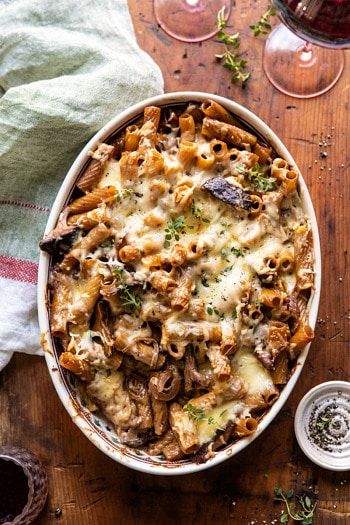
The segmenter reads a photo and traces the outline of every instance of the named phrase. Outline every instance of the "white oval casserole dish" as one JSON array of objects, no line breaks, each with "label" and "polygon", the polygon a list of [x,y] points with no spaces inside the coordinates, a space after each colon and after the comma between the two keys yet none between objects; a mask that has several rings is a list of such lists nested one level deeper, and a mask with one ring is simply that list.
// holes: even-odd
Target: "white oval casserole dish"
[{"label": "white oval casserole dish", "polygon": [[[148,473],[162,475],[170,475],[187,474],[203,470],[218,464],[241,451],[263,432],[276,416],[294,388],[306,359],[310,344],[305,348],[298,358],[293,374],[278,399],[261,420],[255,433],[227,446],[223,449],[216,452],[214,457],[201,464],[196,464],[187,459],[174,462],[170,462],[160,457],[149,456],[142,451],[130,448],[118,442],[108,422],[103,418],[89,412],[81,403],[74,379],[61,369],[56,351],[50,333],[49,317],[47,297],[47,288],[50,265],[50,255],[41,251],[39,263],[38,286],[38,311],[42,342],[49,371],[56,390],[63,404],[75,423],[90,441],[111,458],[131,468]],[[123,112],[111,120],[88,142],[71,167],[59,191],[48,220],[45,235],[55,227],[60,213],[68,202],[76,182],[88,160],[88,152],[96,147],[98,143],[106,141],[113,134],[125,127],[128,122],[142,115],[144,107],[152,105],[162,106],[192,101],[199,102],[209,98],[220,104],[256,131],[274,148],[278,155],[294,166],[295,162],[288,150],[271,129],[254,114],[240,105],[228,99],[207,93],[195,92],[178,92],[161,95],[142,101]],[[305,212],[310,218],[313,233],[315,262],[315,291],[310,299],[310,307],[309,322],[311,327],[315,327],[319,303],[321,279],[321,259],[319,235],[315,214],[311,199],[304,180],[299,176],[299,192]]]}]

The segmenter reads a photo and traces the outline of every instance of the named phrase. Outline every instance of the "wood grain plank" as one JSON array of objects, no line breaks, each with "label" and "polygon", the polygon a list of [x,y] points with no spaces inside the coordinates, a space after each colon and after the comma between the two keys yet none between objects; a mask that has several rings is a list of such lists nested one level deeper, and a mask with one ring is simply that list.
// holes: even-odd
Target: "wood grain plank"
[{"label": "wood grain plank", "polygon": [[[349,147],[350,55],[347,51],[346,68],[341,79],[332,91],[316,99],[298,100],[280,94],[270,85],[262,70],[263,38],[255,39],[247,28],[265,9],[268,2],[244,0],[235,3],[230,20],[233,32],[239,30],[242,35],[242,51],[246,52],[253,75],[245,90],[230,84],[230,74],[213,60],[221,46],[213,40],[197,44],[180,43],[169,38],[155,24],[151,0],[129,0],[138,42],[160,66],[164,75],[166,91],[195,90],[206,91],[226,96],[246,106],[267,122],[282,139],[295,158],[309,186],[320,228],[323,260],[322,296],[316,338],[297,386],[279,415],[266,431],[247,449],[237,456],[208,471],[189,476],[162,478],[131,471],[104,456],[75,427],[55,393],[43,359],[17,355],[0,375],[0,444],[15,444],[29,448],[39,455],[47,468],[50,482],[49,500],[36,525],[119,525],[208,524],[219,523],[223,525],[269,524],[280,515],[281,505],[273,502],[272,492],[275,486],[294,489],[298,493],[311,490],[319,496],[315,525],[344,525],[350,523],[350,474],[328,472],[310,463],[299,449],[294,436],[293,417],[300,398],[314,385],[332,379],[350,379],[350,304],[349,235],[350,167]],[[324,138],[332,145],[324,147],[318,146]],[[63,509],[61,517],[55,518],[55,508]],[[320,160],[320,151],[326,151],[328,156]]]}]

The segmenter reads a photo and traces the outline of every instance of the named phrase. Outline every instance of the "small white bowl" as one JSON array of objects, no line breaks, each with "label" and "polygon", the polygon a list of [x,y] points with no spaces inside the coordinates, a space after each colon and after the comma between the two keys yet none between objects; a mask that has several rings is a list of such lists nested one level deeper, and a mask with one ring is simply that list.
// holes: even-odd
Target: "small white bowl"
[{"label": "small white bowl", "polygon": [[[318,385],[313,388],[303,397],[298,406],[295,416],[294,425],[296,437],[300,447],[308,458],[316,464],[326,469],[334,471],[350,471],[350,383],[345,381],[330,381]],[[322,421],[321,417],[325,410],[328,415]]]},{"label": "small white bowl", "polygon": [[[62,370],[59,364],[58,357],[50,332],[47,291],[50,263],[50,255],[41,251],[39,262],[38,287],[38,311],[42,342],[48,367],[53,383],[62,402],[75,423],[88,438],[103,452],[115,460],[129,467],[143,472],[162,475],[186,474],[203,470],[218,464],[241,451],[262,433],[277,415],[291,393],[298,379],[308,353],[309,344],[303,351],[298,358],[293,375],[281,393],[280,397],[260,421],[256,432],[216,452],[214,457],[202,464],[196,464],[187,459],[176,462],[170,462],[161,457],[151,457],[142,451],[133,449],[121,444],[105,419],[90,412],[83,406],[74,378]],[[142,101],[118,115],[109,122],[88,142],[71,167],[63,183],[55,201],[46,227],[45,234],[55,227],[60,213],[68,202],[76,181],[89,160],[88,151],[96,148],[97,144],[106,140],[113,134],[124,128],[126,124],[142,114],[145,107],[151,105],[162,106],[192,101],[199,102],[209,98],[222,105],[262,136],[275,150],[282,157],[295,167],[297,165],[288,150],[272,130],[252,112],[233,101],[213,94],[197,92],[176,92],[162,95]],[[316,219],[310,196],[302,176],[299,177],[299,191],[304,208],[311,221],[314,243],[315,265],[315,291],[310,301],[310,312],[309,319],[310,325],[314,328],[316,321],[320,294],[321,278],[321,259],[319,235]]]}]

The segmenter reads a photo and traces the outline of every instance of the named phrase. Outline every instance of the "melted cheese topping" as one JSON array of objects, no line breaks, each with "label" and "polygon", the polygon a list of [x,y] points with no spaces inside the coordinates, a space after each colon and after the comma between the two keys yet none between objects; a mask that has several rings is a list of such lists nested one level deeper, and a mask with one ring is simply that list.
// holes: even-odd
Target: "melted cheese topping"
[{"label": "melted cheese topping", "polygon": [[269,391],[274,385],[270,374],[253,353],[251,350],[243,349],[239,349],[235,354],[231,361],[232,369],[243,381],[247,388],[247,395],[253,395]]},{"label": "melted cheese topping", "polygon": [[204,444],[210,441],[214,438],[217,431],[225,429],[225,428],[230,421],[234,422],[238,418],[244,418],[250,415],[249,407],[239,400],[233,400],[235,401],[226,402],[219,406],[206,411],[206,420],[198,421],[196,425],[200,444]]},{"label": "melted cheese topping", "polygon": [[97,187],[101,188],[110,186],[114,186],[118,191],[121,191],[122,185],[120,175],[120,171],[119,162],[113,159],[111,159],[106,163],[102,177],[100,181],[97,186]]}]

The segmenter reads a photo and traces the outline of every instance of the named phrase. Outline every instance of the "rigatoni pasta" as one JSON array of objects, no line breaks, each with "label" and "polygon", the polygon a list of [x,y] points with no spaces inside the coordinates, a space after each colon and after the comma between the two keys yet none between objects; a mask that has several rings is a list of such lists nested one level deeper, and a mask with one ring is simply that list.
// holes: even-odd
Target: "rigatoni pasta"
[{"label": "rigatoni pasta", "polygon": [[60,353],[60,365],[84,383],[91,407],[96,406],[112,424],[119,441],[131,447],[144,447],[149,454],[162,454],[170,461],[196,456],[196,461],[204,460],[220,447],[254,433],[262,416],[276,400],[291,374],[298,355],[314,335],[308,323],[308,301],[314,285],[314,256],[310,221],[303,211],[297,189],[298,172],[217,102],[207,100],[202,103],[165,108],[145,107],[143,118],[130,124],[108,143],[99,144],[76,184],[75,190],[56,227],[41,243],[41,247],[52,255],[49,291],[51,331]]}]

